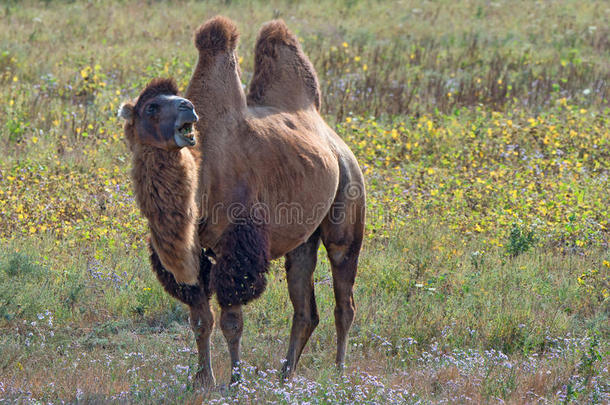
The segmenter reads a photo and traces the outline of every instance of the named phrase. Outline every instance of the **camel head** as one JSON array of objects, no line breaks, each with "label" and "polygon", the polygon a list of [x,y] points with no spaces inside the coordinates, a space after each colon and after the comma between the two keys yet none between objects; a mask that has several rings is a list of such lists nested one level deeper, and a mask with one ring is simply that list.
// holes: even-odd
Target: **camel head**
[{"label": "camel head", "polygon": [[193,104],[188,100],[177,95],[178,91],[176,84],[172,79],[162,79],[158,78],[152,80],[142,92],[134,103],[130,102],[125,103],[120,107],[119,116],[125,119],[125,135],[132,150],[135,145],[148,145],[168,151],[190,146],[194,146],[196,142],[193,129],[193,124],[198,121],[198,117],[194,110]]}]

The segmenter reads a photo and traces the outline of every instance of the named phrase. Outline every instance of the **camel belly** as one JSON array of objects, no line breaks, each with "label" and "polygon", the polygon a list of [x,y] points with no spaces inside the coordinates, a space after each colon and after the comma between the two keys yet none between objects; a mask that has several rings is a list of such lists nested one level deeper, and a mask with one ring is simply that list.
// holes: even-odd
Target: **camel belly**
[{"label": "camel belly", "polygon": [[295,180],[289,191],[273,190],[268,194],[265,216],[270,238],[270,254],[273,259],[284,255],[305,242],[318,227],[323,220],[328,214],[335,198],[339,182],[338,162],[329,156],[324,165],[320,166]]},{"label": "camel belly", "polygon": [[[305,242],[318,227],[328,213],[334,197],[334,191],[327,190],[326,201],[321,200],[314,204],[304,201],[283,202],[278,204],[269,204],[259,203],[254,206],[255,218],[264,218],[264,230],[268,232],[270,245],[270,255],[272,259],[279,258]],[[199,230],[199,238],[202,246],[214,250],[221,238],[224,232],[231,224],[230,214],[220,215],[221,221],[217,216],[215,222],[201,223]],[[261,217],[261,207],[265,207],[265,214]]]},{"label": "camel belly", "polygon": [[[321,201],[315,205],[300,205],[299,203],[281,204],[275,208],[274,212],[276,216],[268,225],[268,230],[270,237],[270,256],[275,259],[282,256],[304,243],[318,227],[327,214],[332,203],[332,198],[328,201]],[[334,197],[334,193],[328,194]]]},{"label": "camel belly", "polygon": [[232,218],[250,218],[259,223],[265,224],[263,227],[268,234],[270,245],[270,255],[273,259],[283,256],[306,241],[328,214],[335,198],[339,180],[338,168],[335,164],[326,167],[316,173],[311,173],[298,179],[296,187],[263,187],[252,194],[258,194],[258,198],[253,202],[243,204],[234,198],[230,204],[227,200],[211,201],[203,208],[204,218],[199,227],[199,237],[202,246],[214,249],[226,229],[234,222]]}]

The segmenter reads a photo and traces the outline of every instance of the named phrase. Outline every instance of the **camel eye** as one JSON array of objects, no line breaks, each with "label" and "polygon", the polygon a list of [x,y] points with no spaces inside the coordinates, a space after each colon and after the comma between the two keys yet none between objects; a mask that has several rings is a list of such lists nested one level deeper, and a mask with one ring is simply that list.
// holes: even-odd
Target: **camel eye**
[{"label": "camel eye", "polygon": [[157,104],[152,103],[152,104],[147,105],[145,109],[145,113],[150,116],[154,115],[158,110],[159,109],[159,105]]}]

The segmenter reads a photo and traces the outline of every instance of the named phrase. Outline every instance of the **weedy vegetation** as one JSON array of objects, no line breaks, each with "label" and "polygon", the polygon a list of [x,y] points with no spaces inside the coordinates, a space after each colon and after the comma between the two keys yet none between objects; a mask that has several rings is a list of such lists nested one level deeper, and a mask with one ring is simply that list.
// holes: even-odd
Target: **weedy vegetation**
[{"label": "weedy vegetation", "polygon": [[[117,402],[308,403],[609,402],[610,208],[610,6],[605,1],[412,1],[379,2],[356,0],[330,2],[188,1],[5,1],[0,6],[0,397],[7,402]],[[321,77],[324,116],[354,151],[365,174],[368,191],[367,234],[356,283],[357,317],[351,333],[348,367],[342,376],[333,371],[334,337],[332,286],[326,254],[321,247],[315,285],[321,320],[306,349],[295,380],[281,385],[277,374],[287,343],[291,313],[282,262],[273,263],[266,294],[246,308],[243,356],[245,363],[243,383],[206,394],[192,387],[196,352],[185,308],[166,294],[150,272],[145,243],[146,225],[136,206],[129,177],[130,159],[116,112],[120,102],[134,96],[154,76],[173,76],[184,90],[196,60],[191,33],[202,21],[221,13],[236,21],[243,35],[238,49],[244,84],[251,78],[255,35],[262,22],[281,16],[297,34]],[[218,330],[213,335],[214,366],[222,382],[229,374],[225,342]]]}]

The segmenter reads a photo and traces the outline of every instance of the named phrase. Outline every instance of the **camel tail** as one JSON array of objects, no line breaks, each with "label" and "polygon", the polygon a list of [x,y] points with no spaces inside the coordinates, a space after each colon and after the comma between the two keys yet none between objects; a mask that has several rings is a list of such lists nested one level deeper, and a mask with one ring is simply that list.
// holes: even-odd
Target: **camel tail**
[{"label": "camel tail", "polygon": [[224,51],[231,51],[235,49],[239,36],[236,25],[228,18],[221,16],[217,16],[202,24],[195,32],[194,43],[199,52],[210,52],[213,54]]},{"label": "camel tail", "polygon": [[318,79],[313,65],[303,52],[296,36],[289,31],[283,20],[274,20],[262,25],[255,47],[255,54],[254,73],[248,96],[248,104],[263,105],[268,105],[291,110],[302,108],[312,105],[319,111],[321,103],[321,96]]}]

